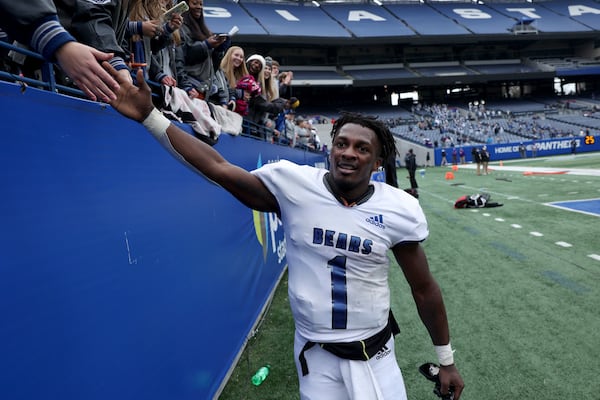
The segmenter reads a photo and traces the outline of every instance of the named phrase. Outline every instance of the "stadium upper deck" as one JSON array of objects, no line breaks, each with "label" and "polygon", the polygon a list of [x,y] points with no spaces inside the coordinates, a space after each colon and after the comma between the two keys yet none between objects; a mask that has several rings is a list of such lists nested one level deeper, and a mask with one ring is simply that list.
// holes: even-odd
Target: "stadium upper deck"
[{"label": "stadium upper deck", "polygon": [[[397,3],[380,2],[380,6],[374,3],[337,2],[333,3],[324,2],[318,6],[305,2],[280,2],[224,1],[206,0],[205,5],[205,16],[215,30],[226,30],[236,24],[240,29],[240,35],[247,39],[277,41],[281,40],[304,41],[310,38],[314,43],[326,39],[335,39],[342,43],[344,39],[359,39],[384,38],[409,41],[434,35],[438,41],[451,36],[453,41],[457,36],[500,35],[507,39],[512,35],[526,31],[544,35],[570,34],[578,36],[598,37],[600,29],[600,3],[592,0],[554,0],[539,2],[490,2],[486,1],[466,2],[423,2]],[[523,29],[526,25],[532,29]]]},{"label": "stadium upper deck", "polygon": [[543,80],[547,92],[555,77],[564,77],[570,81],[585,80],[590,76],[600,75],[600,3],[592,0],[504,1],[387,1],[235,1],[204,0],[205,15],[211,30],[227,32],[234,24],[240,28],[233,42],[243,46],[247,53],[256,52],[274,57],[287,67],[293,67],[295,86],[337,86],[370,87],[384,85],[438,85]]},{"label": "stadium upper deck", "polygon": [[488,39],[512,40],[515,34],[526,32],[549,37],[564,37],[565,34],[580,38],[586,37],[597,38],[600,30],[600,3],[592,0],[554,0],[539,2],[497,2],[481,1],[465,2],[429,1],[401,3],[377,1],[380,5],[370,2],[293,2],[222,1],[205,0],[205,16],[212,29],[218,31],[227,31],[234,24],[240,28],[239,36],[241,40],[283,43],[290,42],[304,43],[308,41],[315,43],[329,42],[343,44],[352,39],[363,42],[382,41],[397,43],[413,43],[420,40],[451,43],[460,37],[465,40],[492,34]]}]

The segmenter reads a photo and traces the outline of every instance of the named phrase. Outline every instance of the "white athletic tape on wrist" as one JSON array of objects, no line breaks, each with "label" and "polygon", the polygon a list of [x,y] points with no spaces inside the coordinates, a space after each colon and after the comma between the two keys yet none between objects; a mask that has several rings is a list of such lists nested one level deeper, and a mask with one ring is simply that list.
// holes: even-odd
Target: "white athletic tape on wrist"
[{"label": "white athletic tape on wrist", "polygon": [[142,123],[142,124],[159,142],[168,152],[178,160],[194,170],[198,172],[193,166],[186,161],[182,155],[178,153],[172,145],[167,135],[166,131],[172,122],[159,111],[155,107],[151,112]]},{"label": "white athletic tape on wrist", "polygon": [[216,182],[208,178],[195,167],[187,161],[185,159],[172,145],[166,132],[167,128],[171,125],[171,121],[158,110],[155,107],[142,123],[142,124],[157,140],[170,154],[183,164],[198,174],[211,183],[218,185]]},{"label": "white athletic tape on wrist", "polygon": [[151,112],[142,123],[142,124],[157,140],[161,141],[163,137],[166,137],[166,131],[170,124],[170,120],[163,115],[160,111],[154,108]]},{"label": "white athletic tape on wrist", "polygon": [[454,351],[452,348],[450,343],[446,344],[448,345],[434,346],[438,359],[440,366],[448,366],[454,364],[454,359],[453,355]]}]

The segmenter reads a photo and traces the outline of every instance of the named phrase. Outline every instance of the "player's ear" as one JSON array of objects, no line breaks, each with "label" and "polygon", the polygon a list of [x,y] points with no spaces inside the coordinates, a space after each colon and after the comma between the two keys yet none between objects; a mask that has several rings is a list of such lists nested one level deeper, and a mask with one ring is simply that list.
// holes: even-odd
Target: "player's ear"
[{"label": "player's ear", "polygon": [[378,171],[381,166],[382,168],[383,163],[383,159],[380,157],[378,157],[375,162],[372,169],[373,172]]}]

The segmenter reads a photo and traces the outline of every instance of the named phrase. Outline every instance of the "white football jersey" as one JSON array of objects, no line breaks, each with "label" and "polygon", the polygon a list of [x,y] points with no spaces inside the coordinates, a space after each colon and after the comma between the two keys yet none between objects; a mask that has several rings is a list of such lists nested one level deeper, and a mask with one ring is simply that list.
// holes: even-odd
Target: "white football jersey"
[{"label": "white football jersey", "polygon": [[390,293],[388,283],[389,260],[388,249],[401,242],[424,240],[428,234],[427,222],[417,199],[403,191],[381,182],[372,182],[375,189],[373,195],[366,202],[350,207],[343,206],[329,191],[322,180],[327,170],[304,165],[298,165],[285,160],[263,166],[252,172],[261,179],[278,201],[286,239],[289,276],[289,298],[297,329],[302,336],[314,342],[345,342],[365,339],[380,331],[387,323],[390,304]]}]

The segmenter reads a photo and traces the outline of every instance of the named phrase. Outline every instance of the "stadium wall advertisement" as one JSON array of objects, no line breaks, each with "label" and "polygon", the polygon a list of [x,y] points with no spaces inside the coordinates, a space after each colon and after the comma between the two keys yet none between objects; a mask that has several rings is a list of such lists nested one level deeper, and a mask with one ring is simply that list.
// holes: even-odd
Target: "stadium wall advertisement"
[{"label": "stadium wall advertisement", "polygon": [[[13,400],[42,398],[68,400],[119,399],[210,399],[217,395],[286,267],[284,234],[276,215],[252,212],[223,190],[174,160],[140,125],[126,119],[107,106],[0,81],[0,105],[3,111],[3,144],[0,148],[1,198],[0,269],[0,398]],[[308,153],[247,138],[222,134],[215,146],[225,157],[249,170],[282,158],[300,163],[324,166],[323,154]]]},{"label": "stadium wall advertisement", "polygon": [[[576,147],[574,152],[578,153],[600,151],[600,137],[591,135],[583,136],[569,137],[522,142],[526,149],[525,155],[529,158],[534,156],[532,152],[533,144],[537,143],[538,149],[535,157],[540,157],[572,153],[572,140],[575,140]],[[490,154],[490,162],[504,160],[521,158],[520,147],[520,143],[507,143],[503,144],[487,144],[487,149]],[[441,165],[442,156],[440,147],[434,150],[435,154],[435,166]],[[474,146],[462,146],[465,149],[467,162],[472,162],[471,151]],[[452,147],[445,149],[447,162],[452,163]],[[483,144],[475,146],[481,148]],[[459,146],[455,147],[458,151]]]}]

